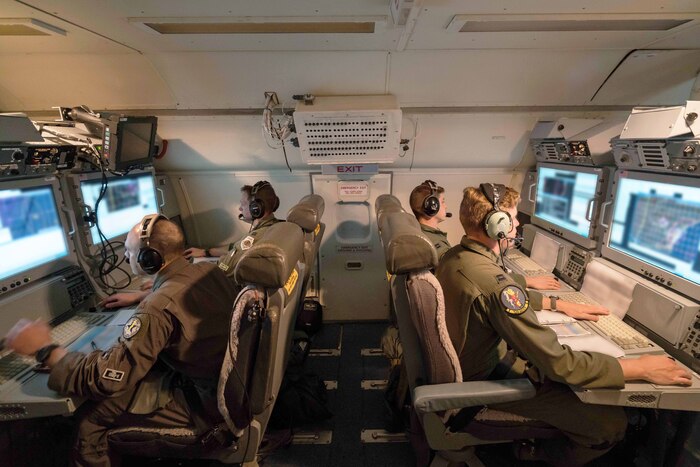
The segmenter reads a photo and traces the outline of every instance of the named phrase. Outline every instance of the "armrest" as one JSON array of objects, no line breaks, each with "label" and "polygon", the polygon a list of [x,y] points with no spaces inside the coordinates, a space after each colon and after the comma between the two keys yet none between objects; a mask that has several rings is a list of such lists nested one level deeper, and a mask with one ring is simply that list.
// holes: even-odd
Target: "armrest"
[{"label": "armrest", "polygon": [[476,381],[418,386],[413,393],[413,403],[416,410],[420,413],[428,413],[475,406],[502,403],[531,398],[535,396],[536,391],[530,380],[523,378],[518,379],[490,381]]}]

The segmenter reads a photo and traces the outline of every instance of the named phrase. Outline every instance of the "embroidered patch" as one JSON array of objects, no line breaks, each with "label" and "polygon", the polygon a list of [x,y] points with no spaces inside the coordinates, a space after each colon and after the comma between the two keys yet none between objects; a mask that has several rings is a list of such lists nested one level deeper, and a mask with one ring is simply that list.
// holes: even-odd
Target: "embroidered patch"
[{"label": "embroidered patch", "polygon": [[106,368],[102,376],[102,378],[110,380],[119,382],[123,380],[124,376],[125,373],[123,371],[115,370],[110,368]]},{"label": "embroidered patch", "polygon": [[141,328],[142,324],[140,319],[136,317],[131,317],[124,326],[122,334],[125,339],[130,339],[138,333]]},{"label": "embroidered patch", "polygon": [[218,266],[221,270],[225,272],[228,271],[229,267],[225,262],[219,262]]},{"label": "embroidered patch", "polygon": [[242,240],[240,244],[241,246],[241,250],[246,250],[252,247],[255,239],[253,236],[247,236]]},{"label": "embroidered patch", "polygon": [[321,227],[320,222],[316,227],[314,231],[314,236],[317,236],[320,231]]},{"label": "embroidered patch", "polygon": [[501,284],[500,283],[508,281],[508,277],[507,279],[506,276],[502,274],[500,274],[496,276],[497,283]]},{"label": "embroidered patch", "polygon": [[508,285],[500,291],[500,300],[506,313],[512,316],[518,316],[524,313],[527,309],[529,305],[529,301],[524,291],[519,287],[515,285]]}]

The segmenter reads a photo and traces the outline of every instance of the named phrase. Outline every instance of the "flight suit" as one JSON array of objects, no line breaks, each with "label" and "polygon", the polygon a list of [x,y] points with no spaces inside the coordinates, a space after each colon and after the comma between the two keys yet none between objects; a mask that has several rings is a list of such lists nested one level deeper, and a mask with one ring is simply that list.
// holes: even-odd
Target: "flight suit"
[{"label": "flight suit", "polygon": [[48,386],[62,394],[72,394],[91,399],[78,409],[78,435],[74,449],[74,462],[79,465],[106,466],[119,463],[117,454],[107,451],[107,430],[121,426],[180,427],[193,425],[188,408],[174,392],[176,382],[188,381],[194,384],[209,418],[221,419],[216,408],[216,385],[227,344],[230,315],[235,297],[230,282],[215,265],[206,262],[191,264],[183,258],[177,258],[156,274],[152,291],[139,305],[135,313],[123,327],[122,335],[112,348],[84,354],[77,352],[68,353],[51,371]]},{"label": "flight suit", "polygon": [[542,443],[550,462],[560,465],[583,464],[601,455],[624,436],[626,421],[623,409],[616,407],[588,405],[581,402],[567,385],[585,388],[624,388],[624,379],[621,367],[613,357],[593,352],[577,352],[559,344],[554,331],[539,324],[526,292],[498,264],[498,257],[487,247],[464,236],[459,246],[451,249],[443,258],[435,272],[444,292],[447,329],[459,357],[464,381],[489,379],[505,354],[507,343],[517,354],[528,362],[527,374],[537,388],[536,397],[526,400],[493,405],[492,408],[543,421],[561,430],[569,441],[550,440]]},{"label": "flight suit", "polygon": [[[243,254],[254,244],[255,240],[259,237],[271,226],[279,222],[285,222],[276,218],[272,215],[262,218],[260,221],[246,236],[229,246],[229,252],[220,259],[217,266],[233,281],[233,277],[235,266],[238,262]],[[240,291],[240,286],[236,285]]]},{"label": "flight suit", "polygon": [[420,226],[423,233],[429,238],[431,242],[434,246],[437,252],[438,256],[439,261],[445,253],[451,248],[451,246],[447,239],[447,233],[438,229],[432,227],[421,223]]}]

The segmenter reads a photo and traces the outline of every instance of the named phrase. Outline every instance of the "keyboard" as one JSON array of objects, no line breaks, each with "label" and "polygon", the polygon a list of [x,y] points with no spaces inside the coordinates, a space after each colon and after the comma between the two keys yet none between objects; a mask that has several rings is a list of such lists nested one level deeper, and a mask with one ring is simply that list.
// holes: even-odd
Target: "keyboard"
[{"label": "keyboard", "polygon": [[[610,340],[628,353],[640,352],[652,349],[662,351],[659,347],[647,338],[613,314],[600,316],[597,322],[589,321],[585,321],[585,324],[594,331]],[[571,292],[569,293],[562,293],[558,295],[561,300],[582,304],[593,305],[600,305],[592,299],[580,292]]]},{"label": "keyboard", "polygon": [[[72,317],[67,320],[60,323],[51,330],[51,335],[52,341],[65,347],[83,334],[92,327],[103,324],[113,316],[110,314],[96,314],[80,314]],[[0,386],[26,372],[36,365],[36,360],[32,357],[21,356],[10,351],[5,351],[0,356]]]},{"label": "keyboard", "polygon": [[540,266],[540,265],[530,258],[524,255],[518,255],[514,257],[506,257],[507,263],[523,275],[531,277],[533,276],[548,275],[551,274]]}]

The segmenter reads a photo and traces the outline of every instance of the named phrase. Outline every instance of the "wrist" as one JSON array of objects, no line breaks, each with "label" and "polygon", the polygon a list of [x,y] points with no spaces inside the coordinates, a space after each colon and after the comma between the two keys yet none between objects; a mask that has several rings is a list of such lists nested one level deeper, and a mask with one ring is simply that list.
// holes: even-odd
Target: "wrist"
[{"label": "wrist", "polygon": [[54,343],[50,343],[43,346],[35,353],[35,359],[40,365],[45,365],[47,361],[51,355],[53,351],[59,347],[59,344]]},{"label": "wrist", "polygon": [[205,248],[207,249],[204,249],[204,256],[207,257],[212,257],[212,256],[211,252],[209,248]]}]

